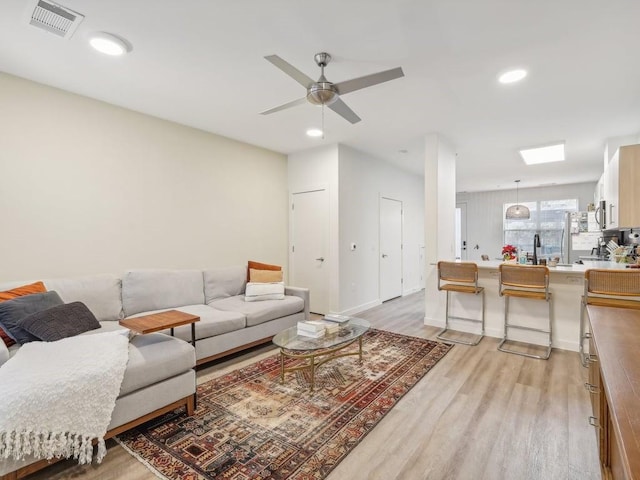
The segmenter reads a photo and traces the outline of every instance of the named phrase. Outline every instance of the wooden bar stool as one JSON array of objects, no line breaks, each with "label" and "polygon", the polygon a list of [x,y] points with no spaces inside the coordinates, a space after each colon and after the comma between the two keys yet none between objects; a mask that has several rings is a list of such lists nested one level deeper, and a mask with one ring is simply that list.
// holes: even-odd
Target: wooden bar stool
[{"label": "wooden bar stool", "polygon": [[588,356],[584,352],[584,341],[591,338],[591,334],[587,329],[585,318],[586,306],[591,305],[616,307],[623,308],[640,309],[640,270],[589,269],[585,273],[584,293],[581,300],[579,349],[582,365],[588,367]]},{"label": "wooden bar stool", "polygon": [[[468,345],[477,345],[482,339],[484,335],[485,307],[484,309],[484,288],[478,285],[478,268],[476,263],[470,262],[460,262],[438,261],[438,290],[442,290],[446,291],[446,302],[445,327],[435,337],[441,340]],[[481,295],[481,306],[482,310],[481,319],[452,316],[449,315],[450,301],[450,292],[466,294]],[[476,341],[469,342],[459,339],[455,339],[444,336],[450,331],[449,324],[450,319],[462,320],[481,324],[481,331]]]},{"label": "wooden bar stool", "polygon": [[[549,290],[549,269],[545,266],[535,266],[500,264],[499,269],[499,295],[505,297],[503,338],[498,346],[498,350],[509,353],[540,359],[548,359],[551,353],[552,335],[551,306],[551,294]],[[548,329],[543,329],[509,323],[508,317],[509,311],[509,301],[511,297],[545,301],[548,305]],[[548,347],[545,355],[536,355],[509,349],[504,346],[509,339],[507,331],[511,328],[548,334]]]}]

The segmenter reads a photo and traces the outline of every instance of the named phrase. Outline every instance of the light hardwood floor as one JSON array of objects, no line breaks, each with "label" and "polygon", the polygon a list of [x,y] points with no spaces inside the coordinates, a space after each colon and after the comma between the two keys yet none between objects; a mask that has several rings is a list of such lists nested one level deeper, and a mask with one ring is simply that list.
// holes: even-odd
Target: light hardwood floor
[{"label": "light hardwood floor", "polygon": [[[486,337],[475,347],[456,345],[387,415],[329,476],[327,480],[342,480],[497,479],[600,479],[595,434],[587,419],[590,414],[590,398],[583,386],[587,371],[581,367],[577,353],[555,350],[548,361],[532,359],[496,351],[498,339]],[[100,466],[78,466],[69,461],[62,462],[31,476],[27,480],[93,479],[98,480],[153,480],[157,478],[114,442],[110,442],[109,453]],[[376,328],[432,339],[438,329],[423,325],[424,296],[422,292],[391,301],[361,314]],[[202,369],[198,373],[198,381],[202,382],[276,352],[274,348],[267,346]]]}]

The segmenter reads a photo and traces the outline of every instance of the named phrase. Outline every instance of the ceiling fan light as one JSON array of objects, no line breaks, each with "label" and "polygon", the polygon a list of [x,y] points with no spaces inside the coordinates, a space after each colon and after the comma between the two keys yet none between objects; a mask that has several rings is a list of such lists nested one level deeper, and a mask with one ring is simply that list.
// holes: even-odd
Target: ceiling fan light
[{"label": "ceiling fan light", "polygon": [[311,103],[317,105],[329,105],[333,103],[338,99],[338,95],[335,89],[331,83],[327,82],[320,82],[311,86],[308,90],[307,96],[307,100]]}]

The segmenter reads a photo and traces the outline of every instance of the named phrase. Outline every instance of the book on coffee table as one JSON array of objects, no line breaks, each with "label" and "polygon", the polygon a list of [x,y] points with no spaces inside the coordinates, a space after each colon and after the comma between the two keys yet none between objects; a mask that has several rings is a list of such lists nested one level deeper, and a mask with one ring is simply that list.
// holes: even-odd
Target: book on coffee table
[{"label": "book on coffee table", "polygon": [[350,320],[351,317],[349,316],[337,314],[326,314],[323,318],[328,321],[338,323],[344,323]]}]

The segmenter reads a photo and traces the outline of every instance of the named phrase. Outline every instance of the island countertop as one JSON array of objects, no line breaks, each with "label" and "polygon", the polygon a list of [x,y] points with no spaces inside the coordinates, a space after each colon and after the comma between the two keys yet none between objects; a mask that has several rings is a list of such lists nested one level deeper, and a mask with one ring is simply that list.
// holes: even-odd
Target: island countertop
[{"label": "island countertop", "polygon": [[[554,273],[575,274],[580,276],[584,276],[584,272],[589,269],[626,269],[627,264],[605,261],[584,261],[584,264],[560,264],[554,267],[547,265],[552,276]],[[477,262],[478,268],[481,270],[497,270],[500,264],[505,263],[502,261],[496,260],[494,261],[481,261]]]}]

